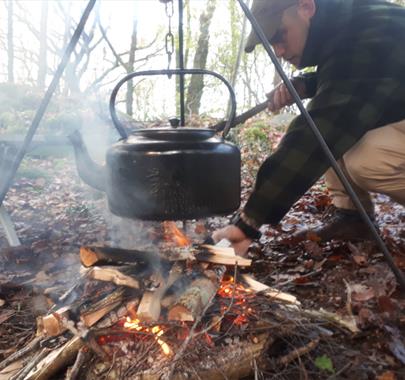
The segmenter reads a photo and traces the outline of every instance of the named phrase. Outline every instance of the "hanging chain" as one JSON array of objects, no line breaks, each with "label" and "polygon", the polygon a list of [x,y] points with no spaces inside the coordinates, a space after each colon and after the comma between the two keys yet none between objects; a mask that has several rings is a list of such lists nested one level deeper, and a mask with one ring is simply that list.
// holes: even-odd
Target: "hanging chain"
[{"label": "hanging chain", "polygon": [[[166,52],[168,59],[168,69],[170,69],[171,64],[172,56],[174,52],[174,36],[172,32],[172,18],[174,14],[174,9],[173,0],[169,0],[165,2],[165,6],[166,14],[168,18],[168,31],[165,38],[165,46]],[[171,77],[170,74],[169,77]]]}]

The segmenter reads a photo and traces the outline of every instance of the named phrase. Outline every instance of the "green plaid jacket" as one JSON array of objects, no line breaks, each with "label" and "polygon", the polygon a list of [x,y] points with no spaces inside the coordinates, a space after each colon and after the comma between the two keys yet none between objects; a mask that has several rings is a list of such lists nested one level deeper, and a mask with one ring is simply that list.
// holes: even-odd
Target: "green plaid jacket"
[{"label": "green plaid jacket", "polygon": [[[384,1],[374,0],[316,0],[317,10],[312,20],[309,33],[300,67],[317,66],[317,73],[306,76],[307,91],[312,98],[307,108],[335,157],[339,159],[347,151],[368,131],[405,118],[405,8]],[[330,165],[304,118],[298,115],[291,124],[276,151],[266,159],[259,170],[254,189],[244,209],[245,214],[259,225],[266,223],[277,224],[300,197],[323,175]]]}]

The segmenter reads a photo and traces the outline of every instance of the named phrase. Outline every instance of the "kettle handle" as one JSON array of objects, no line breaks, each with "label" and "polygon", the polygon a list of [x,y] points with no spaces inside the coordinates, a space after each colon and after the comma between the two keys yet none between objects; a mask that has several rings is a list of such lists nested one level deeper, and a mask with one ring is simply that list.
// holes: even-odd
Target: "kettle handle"
[{"label": "kettle handle", "polygon": [[134,72],[129,74],[124,77],[117,83],[112,92],[110,98],[109,107],[113,124],[123,139],[129,137],[121,121],[118,119],[115,106],[117,94],[122,85],[129,80],[135,77],[140,76],[172,75],[193,74],[210,75],[215,77],[223,82],[227,88],[230,94],[231,106],[230,115],[226,122],[222,135],[225,138],[234,122],[236,111],[236,98],[232,87],[224,77],[215,72],[203,69],[173,69],[169,70],[153,70]]}]

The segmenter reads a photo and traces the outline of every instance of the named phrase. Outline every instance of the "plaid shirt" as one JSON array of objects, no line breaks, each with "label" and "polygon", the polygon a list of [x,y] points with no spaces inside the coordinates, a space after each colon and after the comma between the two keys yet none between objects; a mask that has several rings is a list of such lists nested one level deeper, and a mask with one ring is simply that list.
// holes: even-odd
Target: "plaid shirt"
[{"label": "plaid shirt", "polygon": [[[317,66],[316,73],[305,76],[308,95],[312,98],[307,108],[314,121],[337,160],[354,145],[367,131],[405,118],[405,8],[379,0],[316,0],[317,10],[312,20],[300,67]],[[294,204],[326,171],[331,166],[303,116],[298,116],[292,122],[276,151],[261,165],[254,189],[244,209],[245,215],[258,225],[266,223],[277,224]]]}]

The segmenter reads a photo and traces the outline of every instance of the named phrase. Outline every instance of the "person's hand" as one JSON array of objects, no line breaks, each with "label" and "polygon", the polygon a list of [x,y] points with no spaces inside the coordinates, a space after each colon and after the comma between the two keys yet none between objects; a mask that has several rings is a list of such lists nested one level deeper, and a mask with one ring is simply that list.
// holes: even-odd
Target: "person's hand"
[{"label": "person's hand", "polygon": [[223,239],[226,239],[230,241],[234,249],[236,254],[242,256],[246,256],[248,249],[252,242],[252,239],[248,238],[236,225],[230,225],[226,227],[218,230],[213,233],[212,237],[215,242],[216,243]]},{"label": "person's hand", "polygon": [[[282,82],[271,91],[270,93],[266,94],[267,98],[269,99],[268,106],[269,111],[273,112],[277,112],[282,108],[291,105],[295,102],[293,98],[289,92],[285,84]],[[303,81],[296,78],[293,83],[294,87],[301,98],[305,98],[306,90],[305,85]]]}]

